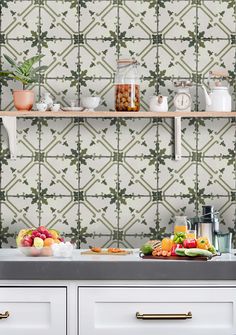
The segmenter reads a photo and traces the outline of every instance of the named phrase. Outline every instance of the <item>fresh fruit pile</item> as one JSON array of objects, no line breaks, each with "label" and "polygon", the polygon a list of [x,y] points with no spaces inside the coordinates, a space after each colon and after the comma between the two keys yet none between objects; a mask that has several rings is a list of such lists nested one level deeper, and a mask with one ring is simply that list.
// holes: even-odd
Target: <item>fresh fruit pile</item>
[{"label": "fresh fruit pile", "polygon": [[49,229],[49,230],[43,226],[41,226],[36,229],[22,229],[19,233],[17,237],[16,242],[18,247],[34,247],[40,249],[45,247],[49,247],[55,243],[59,243],[64,241],[65,240],[61,237],[59,232],[53,229]]},{"label": "fresh fruit pile", "polygon": [[149,241],[140,248],[140,252],[144,255],[160,256],[165,257],[178,256],[182,256],[195,257],[202,256],[211,258],[213,254],[216,254],[216,251],[213,245],[211,245],[207,237],[200,237],[197,239],[187,238],[186,234],[182,232],[177,232],[173,238],[165,238],[160,241]]}]

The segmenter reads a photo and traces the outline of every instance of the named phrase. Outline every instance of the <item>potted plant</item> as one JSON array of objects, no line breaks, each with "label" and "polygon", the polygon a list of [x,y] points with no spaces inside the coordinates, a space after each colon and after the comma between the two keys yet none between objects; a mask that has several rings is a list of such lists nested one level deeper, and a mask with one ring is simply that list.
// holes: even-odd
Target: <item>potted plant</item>
[{"label": "potted plant", "polygon": [[4,54],[5,58],[11,66],[13,68],[10,70],[4,70],[0,71],[0,76],[4,77],[8,79],[16,80],[20,81],[23,85],[23,90],[13,90],[14,105],[17,110],[21,111],[25,110],[29,111],[32,109],[34,101],[34,92],[31,90],[27,90],[26,87],[28,84],[39,82],[39,73],[44,73],[48,67],[46,66],[39,66],[35,68],[33,67],[35,63],[39,62],[44,55],[38,55],[31,58],[21,63],[17,63],[12,59],[8,55]]}]

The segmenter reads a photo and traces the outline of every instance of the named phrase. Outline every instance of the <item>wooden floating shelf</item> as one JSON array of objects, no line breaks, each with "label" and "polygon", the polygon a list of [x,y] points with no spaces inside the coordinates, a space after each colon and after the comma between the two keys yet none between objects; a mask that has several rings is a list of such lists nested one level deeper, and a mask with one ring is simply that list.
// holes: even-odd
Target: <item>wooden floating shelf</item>
[{"label": "wooden floating shelf", "polygon": [[20,112],[18,111],[0,111],[0,117],[8,116],[17,117],[51,117],[53,118],[58,117],[60,118],[65,117],[72,118],[70,117],[87,118],[113,118],[117,117],[126,118],[170,118],[178,117],[187,118],[223,118],[236,117],[236,111],[232,112],[151,112],[147,111],[133,112],[99,111],[82,111],[78,112],[74,111],[64,111],[54,112],[48,111],[44,112],[34,111],[29,111],[31,112],[25,111]]}]

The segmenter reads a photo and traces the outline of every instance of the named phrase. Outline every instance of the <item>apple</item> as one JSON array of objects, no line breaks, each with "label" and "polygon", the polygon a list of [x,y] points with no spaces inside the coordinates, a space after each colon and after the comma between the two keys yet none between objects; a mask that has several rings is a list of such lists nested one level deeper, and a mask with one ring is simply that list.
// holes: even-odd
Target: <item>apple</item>
[{"label": "apple", "polygon": [[32,240],[31,236],[27,236],[29,235],[26,236],[22,239],[21,244],[23,247],[31,247],[33,244],[33,238]]},{"label": "apple", "polygon": [[40,237],[43,241],[44,240],[46,239],[46,235],[44,234],[40,234],[39,238]]}]

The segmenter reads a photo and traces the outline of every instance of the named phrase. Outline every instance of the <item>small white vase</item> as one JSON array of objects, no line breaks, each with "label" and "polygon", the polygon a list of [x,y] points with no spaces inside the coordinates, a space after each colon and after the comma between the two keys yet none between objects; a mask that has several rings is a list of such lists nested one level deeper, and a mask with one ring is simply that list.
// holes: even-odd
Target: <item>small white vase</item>
[{"label": "small white vase", "polygon": [[46,104],[47,104],[47,110],[50,110],[52,108],[53,104],[53,100],[50,95],[50,93],[46,92],[45,92],[41,101],[42,102]]}]

